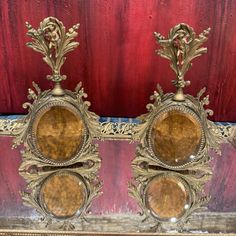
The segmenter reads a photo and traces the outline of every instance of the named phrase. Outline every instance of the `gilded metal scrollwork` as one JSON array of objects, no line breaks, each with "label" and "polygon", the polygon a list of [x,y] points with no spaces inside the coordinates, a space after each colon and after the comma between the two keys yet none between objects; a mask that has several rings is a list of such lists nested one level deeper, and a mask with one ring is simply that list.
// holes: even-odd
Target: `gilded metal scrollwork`
[{"label": "gilded metal scrollwork", "polygon": [[[36,30],[27,22],[28,34],[34,41],[26,44],[30,47],[44,55],[44,61],[51,67],[53,74],[46,77],[56,83],[53,89],[42,91],[37,84],[33,83],[34,89],[28,89],[28,98],[32,103],[28,102],[24,103],[23,107],[28,109],[28,115],[17,121],[12,131],[14,137],[13,148],[23,144],[24,148],[22,151],[22,162],[19,168],[19,172],[27,183],[27,188],[25,192],[22,192],[22,198],[25,204],[34,208],[43,216],[47,226],[55,221],[62,221],[62,229],[72,229],[73,225],[70,223],[70,219],[77,217],[83,218],[93,199],[101,194],[101,189],[102,185],[98,178],[97,174],[101,164],[97,149],[97,145],[93,143],[93,138],[101,136],[99,121],[99,117],[94,113],[89,111],[90,102],[84,100],[87,96],[80,82],[73,91],[62,89],[59,83],[67,77],[60,74],[60,69],[66,59],[64,55],[72,50],[80,44],[72,41],[77,35],[78,24],[70,28],[67,33],[65,28],[59,20],[53,17],[45,18],[40,24],[40,28]],[[72,186],[77,186],[78,190],[77,197],[82,196],[83,201],[80,208],[76,209],[76,202],[72,213],[68,214],[60,212],[57,208],[57,214],[52,213],[52,205],[53,199],[47,191],[49,197],[47,205],[42,199],[43,186],[51,181],[53,188],[51,192],[56,192],[56,188],[60,182],[60,175],[69,176]],[[49,125],[53,123],[53,119],[58,118],[59,123],[63,125],[66,121],[68,114],[72,117],[74,123],[78,121],[82,128],[78,133],[77,143],[72,143],[74,131],[72,128],[65,126],[62,131]],[[51,127],[57,136],[57,140],[51,137],[55,134],[50,133],[48,139],[44,140],[45,135],[41,137],[43,148],[39,144],[39,123],[43,117],[47,118],[48,129]],[[71,152],[66,160],[60,150],[68,148],[62,144],[61,139],[72,139],[67,143]],[[59,193],[64,199],[57,200],[61,204],[67,204],[66,199],[66,190],[59,189]],[[59,153],[56,157],[44,152],[45,147],[53,152]],[[68,190],[70,183],[66,182],[64,187]],[[70,129],[69,136],[62,136]],[[58,112],[54,116],[50,117],[51,112]],[[84,186],[85,190],[80,191],[80,186]],[[65,111],[67,115],[60,116]],[[62,156],[65,159],[55,159]]]},{"label": "gilded metal scrollwork", "polygon": [[[197,37],[192,28],[185,24],[179,24],[170,30],[169,37],[166,39],[158,33],[153,33],[161,47],[157,52],[163,57],[171,60],[171,67],[176,74],[177,79],[173,82],[177,89],[177,93],[164,93],[161,87],[157,84],[157,91],[149,98],[155,101],[147,105],[148,113],[138,117],[141,123],[134,127],[133,140],[141,141],[136,150],[136,158],[132,161],[132,165],[134,176],[134,183],[131,183],[129,187],[130,195],[136,199],[146,217],[156,220],[159,226],[171,224],[175,223],[177,229],[181,230],[193,212],[200,208],[209,201],[210,197],[203,194],[203,189],[206,182],[210,179],[212,172],[209,166],[209,162],[211,158],[208,153],[211,148],[220,154],[220,144],[222,140],[221,130],[212,122],[208,119],[208,115],[212,115],[213,111],[209,109],[204,109],[204,106],[209,104],[209,96],[202,97],[206,90],[205,87],[198,93],[196,97],[183,93],[183,88],[191,83],[184,80],[184,75],[191,66],[191,60],[206,52],[206,48],[199,48],[207,39],[207,37],[210,29],[206,30]],[[154,138],[153,133],[155,122],[159,121],[164,113],[167,117],[171,115],[171,112],[183,115],[194,121],[198,131],[198,137],[197,152],[191,155],[182,163],[176,159],[174,163],[170,163],[165,159],[161,158],[161,154],[154,151],[153,143]],[[182,206],[186,208],[184,213],[178,217],[161,218],[154,214],[153,211],[147,203],[147,194],[146,190],[152,180],[161,175],[173,178],[177,181],[185,183],[186,187],[186,191],[191,197],[190,203]],[[163,145],[167,142],[171,143],[171,128],[176,120],[170,120],[170,123],[161,123],[168,132],[167,138],[163,137]],[[162,130],[158,127],[158,138],[161,139]],[[178,140],[178,146],[186,147],[186,144]],[[180,127],[187,127],[180,122]],[[154,201],[152,195],[149,200]],[[172,196],[172,200],[179,196]],[[173,149],[169,144],[168,148]],[[167,153],[170,150],[164,149]],[[161,192],[161,189],[156,190]]]},{"label": "gilded metal scrollwork", "polygon": [[56,83],[52,93],[56,95],[63,95],[63,90],[61,89],[60,82],[66,79],[66,76],[60,74],[60,70],[66,59],[65,54],[75,49],[80,43],[72,41],[78,34],[77,31],[79,27],[79,23],[75,25],[66,32],[66,30],[62,22],[57,19],[53,17],[47,17],[40,23],[40,27],[38,29],[34,29],[27,21],[25,26],[29,29],[27,35],[32,38],[33,42],[28,42],[26,45],[36,51],[44,55],[43,60],[49,65],[52,70],[53,74],[47,76],[47,79],[51,80]]},{"label": "gilded metal scrollwork", "polygon": [[[134,128],[139,124],[132,122],[113,122],[107,121],[105,122],[101,121],[103,122],[99,122],[101,133],[101,138],[105,140],[105,139],[110,140],[131,140],[134,135]],[[20,127],[22,125],[17,121],[21,118],[0,118],[0,135],[3,136],[15,136],[12,132],[16,127]],[[217,126],[221,136],[222,141],[225,142],[231,142],[231,140],[235,137],[234,133],[235,129],[235,125],[231,123],[222,124],[220,123],[216,123]]]},{"label": "gilded metal scrollwork", "polygon": [[172,98],[176,100],[176,101],[180,101],[184,100],[183,89],[186,86],[190,85],[190,81],[185,81],[184,78],[185,75],[192,65],[191,61],[195,58],[207,52],[207,48],[201,46],[206,40],[211,28],[204,30],[197,38],[196,34],[191,27],[185,24],[180,24],[175,26],[175,27],[171,29],[167,39],[159,33],[154,33],[155,38],[160,45],[162,49],[157,50],[157,54],[164,58],[165,58],[171,61],[170,65],[176,75],[176,80],[172,81],[177,89],[176,95]]}]

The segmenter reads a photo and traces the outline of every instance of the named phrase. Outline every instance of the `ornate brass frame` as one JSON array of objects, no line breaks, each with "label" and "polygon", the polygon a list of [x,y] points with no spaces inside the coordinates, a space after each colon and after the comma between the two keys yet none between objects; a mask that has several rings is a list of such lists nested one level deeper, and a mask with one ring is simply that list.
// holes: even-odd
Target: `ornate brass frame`
[{"label": "ornate brass frame", "polygon": [[[203,187],[210,177],[212,172],[209,166],[209,162],[211,158],[208,153],[209,149],[213,149],[220,154],[220,149],[219,145],[222,140],[222,136],[219,128],[212,122],[208,119],[208,115],[212,115],[213,111],[208,109],[204,110],[204,106],[209,104],[209,96],[201,98],[206,89],[204,87],[195,97],[183,94],[183,88],[191,83],[184,80],[184,75],[190,67],[192,59],[206,52],[206,48],[199,48],[202,43],[206,41],[209,30],[206,30],[197,37],[193,29],[186,24],[179,24],[170,30],[168,39],[166,39],[158,33],[154,33],[157,41],[162,47],[156,52],[163,57],[171,60],[171,67],[176,74],[177,79],[173,83],[177,89],[177,93],[167,93],[166,95],[158,84],[157,89],[151,97],[155,102],[147,105],[148,113],[138,117],[141,123],[134,128],[133,140],[141,141],[136,150],[136,156],[132,163],[134,175],[134,183],[131,183],[129,187],[130,195],[136,199],[146,217],[156,220],[158,225],[157,229],[163,225],[176,224],[177,230],[182,230],[192,213],[200,208],[209,200],[210,196],[203,196]],[[177,109],[182,112],[187,113],[196,118],[201,125],[202,129],[202,134],[201,143],[195,158],[182,165],[173,166],[162,162],[159,158],[153,151],[151,140],[151,130],[154,122],[160,114]],[[156,176],[161,175],[165,176],[171,174],[184,180],[189,187],[190,193],[192,197],[191,204],[189,208],[183,216],[171,222],[168,220],[162,220],[152,214],[145,201],[145,190],[150,180]]]},{"label": "ornate brass frame", "polygon": [[[131,140],[134,135],[134,128],[139,124],[131,118],[129,122],[125,121],[112,122],[110,121],[100,121],[99,124],[101,132],[101,139],[106,140]],[[16,127],[20,128],[21,124],[17,121],[21,118],[10,118],[7,116],[8,117],[4,117],[0,118],[0,136],[15,136],[12,132]],[[222,139],[222,142],[230,142],[234,138],[235,126],[233,123],[227,123],[223,124],[219,123],[215,123],[215,125],[217,125],[219,131]]]},{"label": "ornate brass frame", "polygon": [[[37,84],[33,83],[34,90],[28,89],[28,99],[33,100],[32,104],[28,102],[23,104],[23,108],[28,108],[28,115],[17,121],[12,133],[15,137],[13,147],[17,147],[23,143],[24,147],[22,154],[23,160],[20,166],[19,171],[27,183],[27,191],[22,193],[24,204],[35,208],[44,218],[46,225],[53,223],[55,221],[62,221],[62,229],[74,228],[69,219],[76,217],[81,217],[83,218],[93,199],[101,194],[101,183],[98,179],[97,175],[101,161],[98,154],[97,147],[93,142],[93,138],[101,136],[98,116],[88,110],[90,103],[83,100],[87,95],[79,82],[74,91],[61,89],[60,81],[66,79],[66,76],[60,74],[60,69],[66,59],[64,55],[78,46],[79,42],[73,42],[72,39],[77,36],[77,30],[80,25],[75,25],[66,32],[62,22],[53,17],[48,17],[41,22],[38,30],[36,30],[27,22],[28,34],[34,41],[26,44],[44,55],[44,61],[52,68],[53,74],[46,77],[56,83],[53,89],[42,91]],[[44,112],[53,107],[60,107],[65,108],[81,119],[84,125],[85,129],[83,133],[82,143],[79,149],[74,156],[67,161],[58,162],[47,158],[38,148],[35,133],[34,125]],[[71,217],[61,219],[51,214],[46,210],[40,197],[41,186],[51,175],[60,175],[60,173],[65,173],[78,176],[82,181],[86,187],[86,197],[84,205],[81,210]]]}]

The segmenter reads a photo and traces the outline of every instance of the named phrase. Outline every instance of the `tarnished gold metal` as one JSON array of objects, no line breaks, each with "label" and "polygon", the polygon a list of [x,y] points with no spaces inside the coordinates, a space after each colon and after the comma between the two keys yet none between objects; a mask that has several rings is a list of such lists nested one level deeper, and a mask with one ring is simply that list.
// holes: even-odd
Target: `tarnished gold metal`
[{"label": "tarnished gold metal", "polygon": [[62,22],[57,19],[53,17],[47,17],[40,23],[40,27],[38,29],[34,29],[27,21],[25,26],[29,29],[27,35],[32,38],[33,42],[28,42],[26,45],[36,51],[44,55],[43,60],[49,65],[52,70],[53,74],[47,76],[47,79],[52,80],[55,84],[53,91],[52,89],[52,94],[57,95],[63,95],[64,93],[60,85],[61,81],[66,79],[66,75],[61,75],[60,70],[66,59],[65,54],[71,51],[79,45],[79,43],[72,41],[78,34],[77,31],[79,27],[79,23],[75,25],[66,32],[66,30]]},{"label": "tarnished gold metal", "polygon": [[[206,39],[209,30],[204,31],[197,39],[192,28],[185,24],[179,24],[169,31],[169,39],[164,39],[164,37],[157,33],[154,34],[163,49],[158,50],[160,55],[171,60],[171,67],[176,72],[177,79],[174,83],[177,88],[177,93],[164,93],[158,84],[157,89],[151,97],[154,102],[147,105],[148,113],[138,117],[141,122],[134,129],[133,140],[141,141],[136,150],[136,157],[132,162],[132,166],[134,174],[134,183],[131,183],[129,187],[130,195],[134,197],[138,202],[144,214],[148,217],[154,218],[158,225],[157,229],[163,225],[175,223],[178,230],[182,229],[192,213],[200,208],[209,201],[209,196],[204,196],[203,192],[203,188],[205,184],[209,179],[212,173],[209,163],[210,157],[208,153],[211,148],[220,154],[220,142],[222,142],[222,137],[220,129],[212,122],[208,119],[208,115],[212,115],[213,111],[208,109],[204,110],[204,106],[209,104],[209,96],[202,97],[206,90],[204,87],[195,97],[187,94],[184,95],[182,90],[189,82],[184,81],[184,75],[191,65],[190,61],[195,57],[206,51],[206,48],[198,48]],[[167,218],[154,214],[147,201],[147,192],[146,190],[153,179],[159,176],[170,176],[175,179],[183,182],[190,198],[189,202],[183,210],[184,214]],[[175,154],[178,158],[178,153],[192,145],[191,136],[197,140],[195,147],[196,151],[187,154],[188,158],[183,161],[175,160],[170,162],[166,157],[170,158]],[[157,133],[157,137],[159,144],[158,148],[162,150],[162,152],[155,151],[153,144],[154,136],[153,132],[154,126]],[[173,192],[174,196],[166,195],[169,203],[173,202],[170,198],[177,198]],[[161,156],[165,150],[170,154]],[[170,209],[173,213],[176,203]],[[174,115],[182,115],[175,120]],[[164,187],[155,191],[164,191]],[[165,197],[164,193],[157,196]],[[160,200],[156,206],[163,201]]]},{"label": "tarnished gold metal", "polygon": [[[105,122],[100,122],[99,124],[101,132],[101,138],[104,140],[131,140],[134,135],[134,129],[138,124],[136,123],[128,122],[111,122],[107,121]],[[12,119],[8,118],[0,118],[0,136],[15,136],[12,132],[15,128],[19,128],[22,124],[17,121],[21,118],[16,118]],[[234,138],[235,140],[235,125],[231,123],[224,124],[218,123],[217,123],[216,124],[220,132],[221,139],[223,143],[230,142]]]},{"label": "tarnished gold metal", "polygon": [[[60,81],[67,77],[60,75],[60,69],[65,60],[64,55],[78,46],[78,42],[71,41],[77,34],[78,25],[73,26],[67,33],[62,23],[57,18],[49,17],[42,21],[38,30],[33,29],[27,22],[28,34],[34,41],[26,44],[44,55],[44,61],[52,68],[53,74],[47,78],[55,82],[55,87],[51,90],[42,91],[37,84],[33,83],[34,90],[29,88],[28,93],[28,99],[34,101],[31,103],[27,102],[23,104],[23,108],[28,108],[28,115],[17,121],[11,133],[15,136],[13,147],[24,144],[24,149],[22,152],[22,162],[19,168],[19,173],[23,176],[27,183],[27,190],[21,194],[25,205],[33,207],[44,216],[44,220],[47,225],[56,221],[62,221],[62,227],[65,229],[73,227],[69,220],[76,217],[83,217],[94,198],[100,195],[101,183],[98,179],[97,173],[100,167],[100,159],[98,154],[97,147],[93,142],[93,138],[101,136],[98,116],[88,110],[90,103],[83,100],[87,95],[79,82],[74,91],[64,90],[60,87]],[[54,201],[55,196],[49,195],[47,186],[47,202],[44,202],[42,186],[52,178],[54,178],[50,186],[61,180],[58,176],[62,175],[69,176],[64,190],[62,187],[63,194],[58,194],[58,198],[66,196],[72,192],[68,185],[76,186],[72,179],[78,178],[78,183],[82,184],[87,190],[77,194],[77,198],[81,196],[81,207],[76,210],[76,202],[65,212],[69,212],[68,216],[61,212],[50,212],[50,208],[54,210],[54,206],[46,207],[46,205]],[[66,199],[58,199],[58,204],[67,205]],[[69,154],[61,153],[61,145],[65,149],[69,149]],[[80,127],[74,126],[80,123]],[[44,128],[41,132],[38,128]],[[75,132],[77,136],[72,136]],[[51,156],[52,151],[55,155]],[[62,155],[67,155],[66,158]]]},{"label": "tarnished gold metal", "polygon": [[236,148],[236,126],[232,128],[232,132],[230,134],[228,139],[231,144]]},{"label": "tarnished gold metal", "polygon": [[177,101],[184,101],[183,87],[190,85],[190,81],[185,81],[184,78],[185,75],[192,65],[191,61],[195,58],[200,56],[202,54],[207,52],[207,48],[201,46],[207,39],[210,29],[204,30],[198,37],[191,27],[186,24],[181,23],[177,25],[170,30],[169,34],[167,39],[159,33],[155,32],[154,33],[157,43],[159,43],[162,49],[157,50],[157,54],[164,58],[165,58],[171,61],[170,65],[176,75],[176,80],[172,81],[175,86],[177,90],[173,99]]}]

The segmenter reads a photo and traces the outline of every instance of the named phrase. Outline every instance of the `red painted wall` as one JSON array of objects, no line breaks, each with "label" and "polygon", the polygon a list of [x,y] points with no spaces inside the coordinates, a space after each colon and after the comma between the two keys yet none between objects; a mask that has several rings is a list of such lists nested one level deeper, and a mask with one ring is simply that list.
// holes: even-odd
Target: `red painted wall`
[{"label": "red painted wall", "polygon": [[81,24],[78,39],[81,45],[76,51],[71,53],[66,62],[63,71],[69,78],[62,84],[72,90],[78,81],[82,81],[92,103],[92,110],[103,116],[135,117],[146,111],[145,107],[157,83],[161,84],[165,91],[174,91],[170,81],[174,79],[174,75],[167,61],[155,55],[154,51],[157,47],[152,32],[157,31],[166,35],[171,27],[178,23],[184,22],[189,24],[199,33],[210,26],[212,30],[207,44],[208,54],[196,59],[192,68],[185,78],[192,80],[192,85],[185,91],[194,95],[204,86],[207,86],[207,91],[210,95],[211,105],[215,112],[214,119],[220,121],[236,121],[235,97],[236,83],[236,0],[122,0],[30,0],[8,0],[0,2],[0,113],[23,113],[21,106],[26,99],[27,90],[33,80],[43,88],[48,88],[52,85],[45,78],[49,70],[39,54],[24,46],[29,39],[25,36],[26,30],[24,22],[29,21],[33,26],[38,27],[40,21],[44,18],[51,15],[59,18],[68,27],[78,22]]}]

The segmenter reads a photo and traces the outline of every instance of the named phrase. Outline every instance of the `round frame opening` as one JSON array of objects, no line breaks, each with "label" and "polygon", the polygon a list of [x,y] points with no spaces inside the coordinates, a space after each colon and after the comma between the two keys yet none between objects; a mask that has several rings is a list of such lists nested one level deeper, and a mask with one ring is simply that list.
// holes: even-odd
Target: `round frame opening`
[{"label": "round frame opening", "polygon": [[150,210],[150,214],[160,221],[165,222],[170,222],[174,223],[179,221],[185,215],[186,215],[192,204],[192,196],[191,191],[186,181],[176,175],[170,174],[160,174],[151,179],[146,186],[144,191],[145,203],[146,207]]},{"label": "round frame opening", "polygon": [[43,209],[48,214],[55,218],[63,220],[75,217],[80,215],[83,211],[85,207],[87,200],[88,196],[88,192],[87,187],[85,182],[81,176],[75,173],[68,171],[60,171],[50,175],[45,179],[40,188],[39,195],[40,204]]}]

